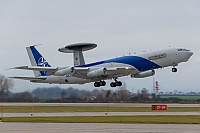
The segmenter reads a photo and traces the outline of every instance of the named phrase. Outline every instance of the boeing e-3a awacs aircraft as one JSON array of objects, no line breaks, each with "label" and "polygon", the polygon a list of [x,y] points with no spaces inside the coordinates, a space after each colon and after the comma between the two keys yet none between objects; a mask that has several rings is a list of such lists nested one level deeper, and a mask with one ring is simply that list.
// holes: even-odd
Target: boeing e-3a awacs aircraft
[{"label": "boeing e-3a awacs aircraft", "polygon": [[67,46],[63,48],[58,49],[58,51],[66,53],[73,53],[74,57],[74,66],[60,67],[52,67],[36,49],[34,45],[26,48],[29,56],[30,61],[32,66],[23,66],[12,68],[17,69],[34,70],[35,77],[10,77],[13,78],[25,80],[29,80],[32,82],[40,83],[61,84],[82,84],[86,83],[93,82],[95,87],[105,86],[106,84],[105,80],[114,79],[114,82],[111,82],[110,85],[112,87],[121,86],[122,82],[117,80],[118,77],[129,76],[133,78],[144,78],[149,76],[153,76],[155,73],[155,69],[167,67],[172,65],[172,72],[178,72],[176,67],[179,63],[188,61],[193,54],[191,51],[184,48],[167,48],[153,51],[145,52],[135,55],[124,56],[92,63],[86,65],[85,63],[82,51],[90,50],[96,47],[98,45],[91,43],[79,43],[73,44]]}]

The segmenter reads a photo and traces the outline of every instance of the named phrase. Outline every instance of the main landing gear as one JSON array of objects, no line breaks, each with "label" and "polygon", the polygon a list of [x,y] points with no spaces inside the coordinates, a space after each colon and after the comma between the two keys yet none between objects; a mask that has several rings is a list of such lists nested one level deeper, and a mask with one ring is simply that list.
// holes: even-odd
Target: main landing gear
[{"label": "main landing gear", "polygon": [[116,82],[111,82],[110,85],[112,87],[121,86],[122,84],[122,82],[120,81],[114,81]]},{"label": "main landing gear", "polygon": [[110,85],[111,87],[122,86],[122,82],[121,81],[117,81],[117,80],[118,79],[114,78],[115,82],[111,82]]},{"label": "main landing gear", "polygon": [[172,72],[177,72],[177,68],[173,67],[172,70]]},{"label": "main landing gear", "polygon": [[94,85],[96,87],[105,86],[106,84],[106,82],[104,81],[98,81],[100,82],[95,82]]},{"label": "main landing gear", "polygon": [[[114,78],[115,82],[111,82],[110,85],[111,87],[122,86],[122,82],[120,81],[118,81],[115,79]],[[106,84],[106,82],[104,81],[100,81],[98,82],[94,82],[94,86],[96,87],[105,86]]]}]

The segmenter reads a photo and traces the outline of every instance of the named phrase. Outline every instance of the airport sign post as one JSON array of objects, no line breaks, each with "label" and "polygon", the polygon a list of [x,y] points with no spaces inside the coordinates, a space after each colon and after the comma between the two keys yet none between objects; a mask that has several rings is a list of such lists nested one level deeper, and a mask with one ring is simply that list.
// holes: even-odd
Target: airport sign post
[{"label": "airport sign post", "polygon": [[152,105],[152,110],[167,110],[168,109],[167,105]]}]

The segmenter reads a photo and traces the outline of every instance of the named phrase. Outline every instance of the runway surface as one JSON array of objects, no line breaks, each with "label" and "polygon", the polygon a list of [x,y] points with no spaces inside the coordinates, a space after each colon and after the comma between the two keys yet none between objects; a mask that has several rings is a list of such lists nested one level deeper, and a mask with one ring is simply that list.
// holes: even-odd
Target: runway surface
[{"label": "runway surface", "polygon": [[[144,104],[138,103],[0,103],[0,105],[5,106],[102,106],[119,107],[151,107],[152,104],[157,104],[155,103]],[[200,104],[165,104],[169,106],[167,107],[200,107]]]},{"label": "runway surface", "polygon": [[3,117],[23,117],[36,116],[34,117],[39,116],[48,117],[48,116],[52,117],[53,116],[141,116],[145,115],[150,116],[156,115],[154,116],[165,115],[171,115],[175,116],[186,115],[196,115],[196,116],[200,115],[200,112],[78,112],[64,113],[61,112],[57,113],[3,113]]},{"label": "runway surface", "polygon": [[87,132],[94,133],[134,133],[184,133],[199,133],[200,125],[190,124],[119,124],[89,123],[39,123],[0,123],[0,132],[3,133],[45,133],[43,132],[53,133],[57,132],[62,133],[67,133],[65,132],[72,133],[89,133]]}]

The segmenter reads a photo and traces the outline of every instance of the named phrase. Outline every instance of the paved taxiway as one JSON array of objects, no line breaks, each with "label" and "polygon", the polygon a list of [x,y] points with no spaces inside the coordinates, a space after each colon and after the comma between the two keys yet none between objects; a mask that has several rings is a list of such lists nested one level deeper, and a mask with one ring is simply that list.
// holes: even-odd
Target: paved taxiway
[{"label": "paved taxiway", "polygon": [[135,132],[136,133],[199,133],[200,125],[190,124],[118,124],[98,123],[0,123],[0,132],[3,133],[25,133],[23,132],[30,133],[45,133],[43,132],[53,133],[57,132],[62,133],[67,133],[65,132],[72,133],[84,133],[88,132],[93,133],[131,133]]}]

